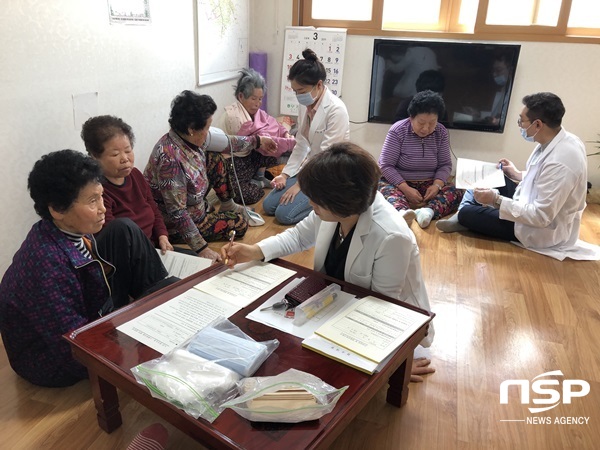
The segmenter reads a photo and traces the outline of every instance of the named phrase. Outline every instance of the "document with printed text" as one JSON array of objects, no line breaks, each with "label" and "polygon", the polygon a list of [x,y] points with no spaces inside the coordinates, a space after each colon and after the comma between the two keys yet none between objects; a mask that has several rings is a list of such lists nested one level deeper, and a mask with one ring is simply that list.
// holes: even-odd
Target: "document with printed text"
[{"label": "document with printed text", "polygon": [[290,282],[283,288],[266,301],[259,307],[247,315],[246,318],[262,323],[290,334],[302,338],[306,338],[313,334],[315,330],[328,320],[335,316],[338,312],[346,307],[353,302],[358,300],[354,295],[341,291],[336,293],[337,297],[333,302],[324,308],[302,325],[295,325],[293,319],[286,317],[286,308],[276,310],[272,309],[260,310],[283,300],[286,293],[299,284],[304,278],[296,278]]},{"label": "document with printed text", "polygon": [[430,320],[429,316],[393,303],[370,296],[359,300],[348,307],[316,330],[316,334],[334,343],[376,363],[380,363],[403,343],[424,324]]},{"label": "document with printed text", "polygon": [[386,364],[393,354],[393,352],[381,362],[377,363],[367,358],[365,358],[345,348],[335,344],[330,341],[315,334],[312,334],[302,341],[302,346],[342,363],[368,374],[372,374],[379,371]]},{"label": "document with printed text", "polygon": [[240,307],[244,307],[251,303],[295,274],[297,272],[270,263],[254,261],[249,263],[239,264],[233,269],[229,269],[214,276],[196,285],[195,288],[201,291],[209,294]]},{"label": "document with printed text", "polygon": [[182,279],[201,271],[211,266],[212,261],[207,258],[203,258],[173,251],[168,251],[163,255],[159,249],[157,251],[163,264],[167,270],[170,276],[175,276]]},{"label": "document with printed text", "polygon": [[178,296],[126,323],[121,325],[117,329],[144,344],[164,354],[181,344],[218,317],[229,317],[297,272],[273,264],[262,262],[252,262],[238,265],[233,271],[229,269],[213,277]]},{"label": "document with printed text", "polygon": [[495,188],[505,186],[505,181],[503,172],[498,163],[485,162],[481,161],[462,158],[458,158],[456,169],[456,187],[460,189],[489,188]]},{"label": "document with printed text", "polygon": [[117,329],[144,344],[164,354],[181,344],[218,317],[229,317],[241,308],[194,289],[190,289],[184,293],[128,322],[121,325]]}]

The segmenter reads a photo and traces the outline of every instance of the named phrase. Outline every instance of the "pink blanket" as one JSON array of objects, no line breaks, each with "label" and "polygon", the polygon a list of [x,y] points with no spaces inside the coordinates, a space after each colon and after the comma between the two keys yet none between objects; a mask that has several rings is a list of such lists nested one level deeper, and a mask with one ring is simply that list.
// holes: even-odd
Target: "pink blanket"
[{"label": "pink blanket", "polygon": [[253,120],[243,123],[239,130],[236,134],[243,136],[255,135],[271,137],[277,144],[277,149],[276,153],[270,153],[261,149],[256,150],[266,156],[280,156],[284,153],[293,149],[295,144],[295,138],[288,135],[287,129],[282,125],[273,117],[269,115],[264,111],[259,109],[255,115]]}]

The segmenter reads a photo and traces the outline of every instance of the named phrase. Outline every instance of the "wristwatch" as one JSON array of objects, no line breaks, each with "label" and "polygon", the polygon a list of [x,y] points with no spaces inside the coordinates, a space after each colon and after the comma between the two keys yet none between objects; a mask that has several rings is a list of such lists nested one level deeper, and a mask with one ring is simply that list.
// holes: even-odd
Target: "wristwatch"
[{"label": "wristwatch", "polygon": [[498,209],[501,207],[503,197],[502,196],[498,194],[497,197],[494,202],[494,206],[497,210]]}]

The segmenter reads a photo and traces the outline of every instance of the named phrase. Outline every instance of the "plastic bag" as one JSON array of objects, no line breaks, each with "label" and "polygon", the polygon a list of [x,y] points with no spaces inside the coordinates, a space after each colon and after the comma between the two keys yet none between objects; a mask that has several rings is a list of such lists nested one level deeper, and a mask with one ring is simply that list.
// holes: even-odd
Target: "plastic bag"
[{"label": "plastic bag", "polygon": [[275,339],[263,342],[257,342],[243,332],[235,325],[225,318],[219,318],[198,332],[189,342],[187,346],[188,351],[208,360],[230,369],[245,377],[251,376],[279,345],[279,341]]},{"label": "plastic bag", "polygon": [[338,296],[338,293],[341,289],[340,285],[333,283],[328,286],[299,305],[295,307],[294,325],[302,325],[336,300]]},{"label": "plastic bag", "polygon": [[[223,403],[222,408],[230,408],[246,419],[257,422],[272,422],[295,423],[318,419],[332,411],[340,397],[348,386],[337,389],[329,385],[314,375],[294,369],[290,369],[278,375],[269,377],[245,378],[238,383],[241,396]],[[312,394],[313,402],[299,401],[286,402],[264,401],[265,394],[271,394],[275,392],[284,392],[289,389],[300,389]]]},{"label": "plastic bag", "polygon": [[152,396],[166,401],[182,409],[188,414],[196,418],[201,417],[212,423],[223,410],[222,403],[236,396],[238,392],[236,383],[241,379],[238,373],[195,355],[180,347],[175,349],[159,358],[141,364],[131,369],[133,374],[138,382],[148,387]]}]

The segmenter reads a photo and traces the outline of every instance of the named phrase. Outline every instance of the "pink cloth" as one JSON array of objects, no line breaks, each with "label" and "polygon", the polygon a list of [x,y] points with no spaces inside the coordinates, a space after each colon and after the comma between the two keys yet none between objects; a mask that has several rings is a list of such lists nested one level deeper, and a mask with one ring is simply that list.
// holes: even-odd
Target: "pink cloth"
[{"label": "pink cloth", "polygon": [[272,156],[276,157],[280,156],[284,153],[292,150],[295,145],[295,138],[291,137],[285,137],[288,133],[286,128],[273,117],[269,115],[264,111],[259,109],[255,115],[253,120],[243,123],[236,134],[243,136],[257,135],[262,136],[270,136],[277,144],[277,149],[276,153],[268,153],[261,148],[256,151],[266,156]]}]

